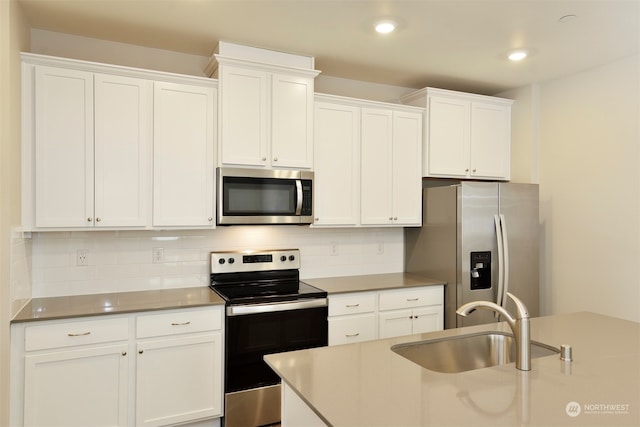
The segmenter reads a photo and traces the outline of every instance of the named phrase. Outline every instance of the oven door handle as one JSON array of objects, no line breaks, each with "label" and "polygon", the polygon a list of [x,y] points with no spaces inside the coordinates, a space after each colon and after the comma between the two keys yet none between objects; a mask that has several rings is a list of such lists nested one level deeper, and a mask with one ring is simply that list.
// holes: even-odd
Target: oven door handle
[{"label": "oven door handle", "polygon": [[228,306],[226,309],[227,316],[234,316],[283,311],[297,310],[310,308],[325,307],[328,305],[326,298],[322,298],[318,299],[302,299],[291,301],[274,303]]}]

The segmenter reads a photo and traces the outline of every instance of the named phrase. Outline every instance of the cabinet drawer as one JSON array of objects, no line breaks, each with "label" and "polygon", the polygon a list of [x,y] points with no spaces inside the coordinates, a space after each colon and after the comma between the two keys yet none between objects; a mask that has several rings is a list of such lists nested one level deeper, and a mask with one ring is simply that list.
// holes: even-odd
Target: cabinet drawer
[{"label": "cabinet drawer", "polygon": [[349,314],[355,314],[373,312],[376,310],[376,293],[370,292],[372,293],[353,293],[338,295],[329,295],[329,305],[328,310],[329,316],[333,316]]},{"label": "cabinet drawer", "polygon": [[376,329],[376,315],[372,313],[370,314],[348,316],[328,319],[328,326],[329,334],[328,339],[329,345],[336,345],[363,341],[372,340],[377,338]]},{"label": "cabinet drawer", "polygon": [[414,288],[381,292],[379,302],[379,310],[389,310],[416,307],[432,305],[443,305],[443,286],[430,286],[432,287]]},{"label": "cabinet drawer", "polygon": [[73,346],[104,343],[116,341],[127,340],[129,331],[128,330],[129,323],[127,318],[106,318],[108,319],[88,320],[82,320],[59,323],[40,324],[36,326],[29,326],[25,328],[25,351],[29,351]]},{"label": "cabinet drawer", "polygon": [[215,330],[220,330],[222,327],[222,308],[211,308],[202,310],[171,311],[159,314],[153,314],[137,316],[136,327],[136,336],[140,338],[188,333],[201,332]]}]

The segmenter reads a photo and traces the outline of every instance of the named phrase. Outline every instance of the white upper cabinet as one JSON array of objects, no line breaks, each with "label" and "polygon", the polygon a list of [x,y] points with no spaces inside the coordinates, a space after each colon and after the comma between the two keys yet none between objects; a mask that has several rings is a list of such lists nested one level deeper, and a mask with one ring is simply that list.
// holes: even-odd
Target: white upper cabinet
[{"label": "white upper cabinet", "polygon": [[315,227],[326,226],[412,226],[421,224],[421,160],[423,109],[393,104],[322,94],[317,94],[315,111],[314,172],[314,193]]},{"label": "white upper cabinet", "polygon": [[149,176],[152,102],[151,83],[142,79],[107,75],[46,66],[36,66],[34,72],[34,110],[33,130],[35,135],[33,149],[35,160],[35,227],[144,227],[149,222],[150,180]]},{"label": "white upper cabinet", "polygon": [[215,224],[215,138],[217,82],[208,79],[25,53],[23,58],[23,119],[22,210],[24,229],[42,231],[68,229],[148,229],[153,227],[212,228]]},{"label": "white upper cabinet", "polygon": [[431,88],[426,88],[403,97],[402,101],[408,104],[427,107],[427,123],[425,135],[425,148],[423,154],[423,176],[443,178],[509,180],[510,176],[511,110],[513,100]]},{"label": "white upper cabinet", "polygon": [[215,226],[214,214],[215,210],[214,195],[215,188],[214,157],[214,125],[216,98],[216,88],[164,82],[154,82],[154,149],[153,154],[154,174],[153,227],[191,227],[206,228]]},{"label": "white upper cabinet", "polygon": [[314,78],[319,72],[313,69],[313,58],[220,42],[213,63],[220,81],[219,136],[219,164],[227,166],[250,166],[254,167],[312,169],[313,165],[313,118]]},{"label": "white upper cabinet", "polygon": [[417,226],[421,225],[421,175],[422,128],[423,116],[421,112],[368,108],[363,108],[362,113],[361,172],[361,224],[366,225],[390,225]]},{"label": "white upper cabinet", "polygon": [[360,108],[351,105],[334,102],[323,102],[318,101],[315,106],[314,167],[314,226],[333,226],[337,225],[354,226],[359,223],[359,192],[360,181],[359,177],[360,157]]}]

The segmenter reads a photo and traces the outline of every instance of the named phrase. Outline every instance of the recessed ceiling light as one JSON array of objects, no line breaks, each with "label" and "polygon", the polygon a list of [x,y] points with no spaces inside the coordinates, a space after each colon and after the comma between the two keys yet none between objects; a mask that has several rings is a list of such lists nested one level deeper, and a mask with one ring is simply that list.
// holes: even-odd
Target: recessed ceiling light
[{"label": "recessed ceiling light", "polygon": [[396,27],[396,23],[386,20],[388,21],[381,21],[375,24],[375,29],[378,33],[385,34],[390,33],[394,31]]},{"label": "recessed ceiling light", "polygon": [[508,59],[515,62],[520,61],[524,59],[528,56],[528,52],[525,50],[517,50],[510,52],[508,55]]}]

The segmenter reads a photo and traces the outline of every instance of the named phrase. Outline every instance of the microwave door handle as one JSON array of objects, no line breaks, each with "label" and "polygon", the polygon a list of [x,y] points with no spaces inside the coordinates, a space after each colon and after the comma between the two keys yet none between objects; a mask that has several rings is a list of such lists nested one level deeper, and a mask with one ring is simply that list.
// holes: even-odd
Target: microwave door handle
[{"label": "microwave door handle", "polygon": [[297,199],[295,215],[297,216],[301,215],[303,200],[302,183],[300,179],[298,179],[294,182],[296,182],[296,189]]}]

